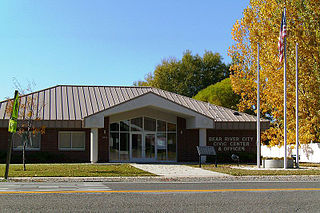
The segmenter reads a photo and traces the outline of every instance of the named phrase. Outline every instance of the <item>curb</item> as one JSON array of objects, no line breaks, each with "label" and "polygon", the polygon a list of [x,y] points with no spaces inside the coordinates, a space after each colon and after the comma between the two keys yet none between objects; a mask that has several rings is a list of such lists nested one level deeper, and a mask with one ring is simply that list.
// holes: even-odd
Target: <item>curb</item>
[{"label": "curb", "polygon": [[[209,177],[168,177],[164,176],[136,177],[13,177],[9,178],[7,182],[118,182],[135,183],[139,182],[143,183],[158,182],[202,182],[206,183],[213,182],[288,182],[286,181],[295,182],[320,182],[320,175],[289,175],[285,176],[231,176]],[[4,181],[4,178],[0,178],[0,183]]]}]

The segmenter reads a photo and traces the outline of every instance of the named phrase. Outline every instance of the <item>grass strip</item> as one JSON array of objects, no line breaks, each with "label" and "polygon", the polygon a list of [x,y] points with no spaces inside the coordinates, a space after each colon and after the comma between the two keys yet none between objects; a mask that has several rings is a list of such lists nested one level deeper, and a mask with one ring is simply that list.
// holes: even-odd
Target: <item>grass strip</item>
[{"label": "grass strip", "polygon": [[[314,168],[315,169],[310,168],[306,169],[289,169],[285,170],[279,169],[275,170],[271,169],[270,170],[264,169],[259,169],[231,168],[238,166],[235,164],[226,164],[218,165],[218,167],[214,167],[216,166],[212,164],[205,164],[201,166],[203,167],[201,168],[212,171],[217,172],[223,173],[235,176],[270,176],[291,175],[320,175],[320,169]],[[305,168],[305,165],[309,165],[307,164],[300,164],[300,167]],[[313,163],[313,167],[319,167],[314,164]],[[198,165],[191,165],[194,167],[198,167]]]},{"label": "grass strip", "polygon": [[[19,164],[11,164],[9,171],[9,177],[124,177],[147,176],[155,176],[155,175],[139,169],[135,168],[128,164],[103,165],[95,164],[26,164],[26,171],[23,171],[23,165]],[[5,171],[5,165],[0,163],[0,175],[4,175]]]}]

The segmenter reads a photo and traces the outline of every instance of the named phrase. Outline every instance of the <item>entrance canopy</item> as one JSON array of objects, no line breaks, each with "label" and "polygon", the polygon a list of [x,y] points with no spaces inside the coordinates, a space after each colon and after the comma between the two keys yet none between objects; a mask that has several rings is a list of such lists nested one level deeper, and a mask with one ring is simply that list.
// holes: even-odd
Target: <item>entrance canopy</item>
[{"label": "entrance canopy", "polygon": [[[161,115],[165,117],[169,117],[173,115],[185,118],[187,123],[187,129],[209,128],[213,128],[214,124],[213,119],[207,116],[201,114],[171,101],[151,92],[150,92],[136,98],[120,104],[111,108],[95,114],[89,116],[84,119],[84,128],[104,128],[104,117],[120,116],[121,117],[130,117],[134,115],[138,112],[140,112],[144,114],[148,113],[157,114]],[[154,110],[147,110],[152,109]]]}]

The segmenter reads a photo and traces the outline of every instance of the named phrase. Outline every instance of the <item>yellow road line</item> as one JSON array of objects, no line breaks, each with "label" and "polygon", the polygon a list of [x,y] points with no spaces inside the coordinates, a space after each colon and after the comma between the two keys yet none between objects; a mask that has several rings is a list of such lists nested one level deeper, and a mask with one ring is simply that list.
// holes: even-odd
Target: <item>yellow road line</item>
[{"label": "yellow road line", "polygon": [[67,193],[158,193],[179,192],[258,192],[279,191],[320,191],[320,188],[273,188],[269,189],[219,189],[197,190],[111,190],[107,191],[101,190],[93,191],[95,190],[85,191],[0,191],[0,195],[3,194],[46,194]]}]

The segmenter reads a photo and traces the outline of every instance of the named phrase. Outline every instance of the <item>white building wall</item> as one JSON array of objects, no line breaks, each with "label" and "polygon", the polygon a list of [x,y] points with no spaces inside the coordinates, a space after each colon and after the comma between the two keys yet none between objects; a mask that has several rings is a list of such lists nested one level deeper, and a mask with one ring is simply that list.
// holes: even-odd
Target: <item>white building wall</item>
[{"label": "white building wall", "polygon": [[[311,143],[309,144],[304,144],[299,148],[300,162],[305,162],[320,163],[320,143]],[[280,147],[274,146],[276,147],[270,147],[263,145],[261,148],[261,155],[264,157],[284,157],[284,148],[283,146],[279,148]],[[288,156],[291,156],[291,154],[296,154],[296,150],[294,145],[294,149],[289,149],[288,152]]]}]

